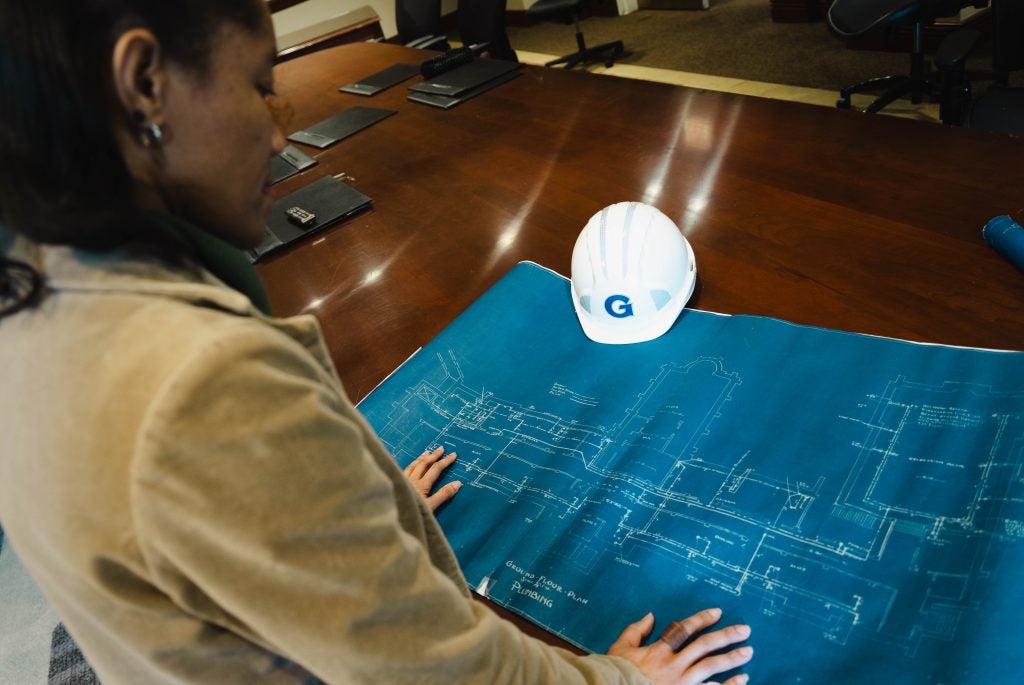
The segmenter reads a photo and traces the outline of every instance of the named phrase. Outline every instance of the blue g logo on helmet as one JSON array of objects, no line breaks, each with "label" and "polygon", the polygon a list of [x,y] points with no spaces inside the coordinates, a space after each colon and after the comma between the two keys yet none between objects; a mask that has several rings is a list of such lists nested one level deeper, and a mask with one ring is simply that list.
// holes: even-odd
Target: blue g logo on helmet
[{"label": "blue g logo on helmet", "polygon": [[570,288],[574,308],[583,332],[589,339],[599,343],[614,344],[638,343],[655,339],[670,329],[693,292],[696,279],[696,265],[691,246],[674,222],[654,206],[638,202],[621,202],[605,207],[593,215],[578,236],[572,253]]},{"label": "blue g logo on helmet", "polygon": [[606,312],[611,316],[617,318],[626,318],[633,315],[633,307],[628,297],[624,295],[615,294],[610,296],[606,299],[604,304]]}]

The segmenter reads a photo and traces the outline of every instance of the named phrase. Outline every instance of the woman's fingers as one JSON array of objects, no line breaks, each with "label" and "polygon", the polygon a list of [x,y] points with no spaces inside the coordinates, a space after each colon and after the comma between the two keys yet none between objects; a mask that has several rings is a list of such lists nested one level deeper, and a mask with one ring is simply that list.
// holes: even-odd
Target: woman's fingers
[{"label": "woman's fingers", "polygon": [[454,497],[461,488],[462,484],[460,481],[453,481],[440,488],[432,495],[426,497],[426,501],[431,510],[435,511],[444,503]]},{"label": "woman's fingers", "polygon": [[404,470],[407,476],[414,478],[421,478],[424,472],[428,470],[444,453],[444,446],[439,446],[432,450],[426,450],[409,464]]},{"label": "woman's fingers", "polygon": [[609,649],[609,653],[620,651],[626,648],[635,648],[639,647],[643,640],[652,630],[654,623],[654,618],[653,613],[649,613],[639,620],[630,624],[622,631],[620,635]]},{"label": "woman's fingers", "polygon": [[722,629],[707,633],[694,640],[680,651],[680,656],[692,663],[697,661],[705,656],[728,646],[748,639],[750,635],[750,628],[746,625],[733,625]]},{"label": "woman's fingers", "polygon": [[431,487],[448,467],[455,461],[457,454],[453,452],[442,459],[438,459],[429,466],[419,478],[429,487]]},{"label": "woman's fingers", "polygon": [[739,674],[727,680],[727,681],[721,685],[745,685],[749,680],[749,676],[746,674]]},{"label": "woman's fingers", "polygon": [[453,452],[444,457],[444,446],[439,446],[434,449],[425,451],[411,462],[404,470],[405,475],[409,479],[413,486],[425,499],[430,508],[435,511],[444,503],[454,497],[461,487],[461,482],[455,481],[447,484],[431,495],[434,485],[449,466],[455,461],[457,454]]},{"label": "woman's fingers", "polygon": [[[682,685],[694,685],[705,682],[706,678],[728,671],[743,665],[750,661],[753,655],[753,648],[749,646],[744,646],[722,654],[703,658],[685,671]],[[742,674],[729,679],[725,685],[741,684],[746,682],[746,676]]]},{"label": "woman's fingers", "polygon": [[669,646],[672,651],[678,651],[692,636],[713,625],[721,618],[721,610],[717,608],[709,608],[701,611],[681,621],[673,621],[662,633],[659,640]]},{"label": "woman's fingers", "polygon": [[749,662],[753,655],[753,649],[749,646],[740,647],[721,654],[714,653],[722,649],[748,639],[750,635],[750,627],[745,625],[735,625],[700,636],[677,654],[684,672],[684,683],[688,685],[702,683],[710,677],[730,670]]}]

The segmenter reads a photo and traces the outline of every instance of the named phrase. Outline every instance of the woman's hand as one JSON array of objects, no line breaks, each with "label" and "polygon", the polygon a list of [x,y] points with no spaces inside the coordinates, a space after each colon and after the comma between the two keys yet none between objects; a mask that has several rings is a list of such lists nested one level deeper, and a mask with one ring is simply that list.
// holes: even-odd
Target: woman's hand
[{"label": "woman's hand", "polygon": [[[625,658],[633,663],[656,685],[715,685],[707,682],[707,678],[748,663],[754,651],[748,645],[723,653],[717,653],[722,649],[747,639],[751,633],[748,625],[735,625],[694,637],[699,633],[718,622],[721,616],[721,609],[706,609],[684,620],[672,623],[652,645],[641,647],[642,640],[651,633],[655,619],[651,613],[627,627],[609,649],[608,654]],[[729,678],[723,685],[744,685],[749,678],[745,673]]]},{"label": "woman's hand", "polygon": [[455,461],[457,454],[453,452],[444,457],[444,447],[440,446],[431,451],[425,451],[405,468],[404,472],[414,487],[424,498],[432,511],[436,511],[441,505],[455,496],[462,486],[461,481],[455,481],[448,483],[432,495],[430,493],[434,485],[446,469]]}]

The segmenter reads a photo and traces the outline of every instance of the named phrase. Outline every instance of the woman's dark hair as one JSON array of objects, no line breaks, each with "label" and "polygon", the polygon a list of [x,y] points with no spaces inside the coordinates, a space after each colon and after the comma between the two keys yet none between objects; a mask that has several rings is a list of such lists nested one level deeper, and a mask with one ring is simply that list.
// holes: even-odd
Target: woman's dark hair
[{"label": "woman's dark hair", "polygon": [[169,61],[203,76],[208,71],[214,37],[227,22],[257,32],[266,24],[264,0],[0,0],[0,137],[0,224],[35,241],[101,249],[120,244],[133,236],[133,183],[113,134],[113,117],[125,116],[114,107],[109,61],[117,37],[130,27],[145,27],[152,31]]}]

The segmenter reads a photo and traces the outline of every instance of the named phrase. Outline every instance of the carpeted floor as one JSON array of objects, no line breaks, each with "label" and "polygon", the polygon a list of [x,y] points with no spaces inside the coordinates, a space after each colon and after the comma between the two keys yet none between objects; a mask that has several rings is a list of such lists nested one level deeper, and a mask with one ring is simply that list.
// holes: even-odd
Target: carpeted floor
[{"label": "carpeted floor", "polygon": [[[630,54],[622,63],[830,90],[876,76],[909,73],[909,58],[906,54],[851,50],[830,33],[826,23],[775,23],[771,21],[769,0],[712,0],[710,10],[642,10],[620,17],[589,17],[580,24],[589,46],[621,38]],[[528,27],[509,26],[510,41],[515,49],[554,55],[566,54],[576,50],[573,27],[554,23],[537,23]],[[974,68],[985,70],[987,59],[982,55],[971,63]]]},{"label": "carpeted floor", "polygon": [[0,528],[0,683],[14,685],[98,685],[98,679],[85,661],[84,657],[13,552]]}]

